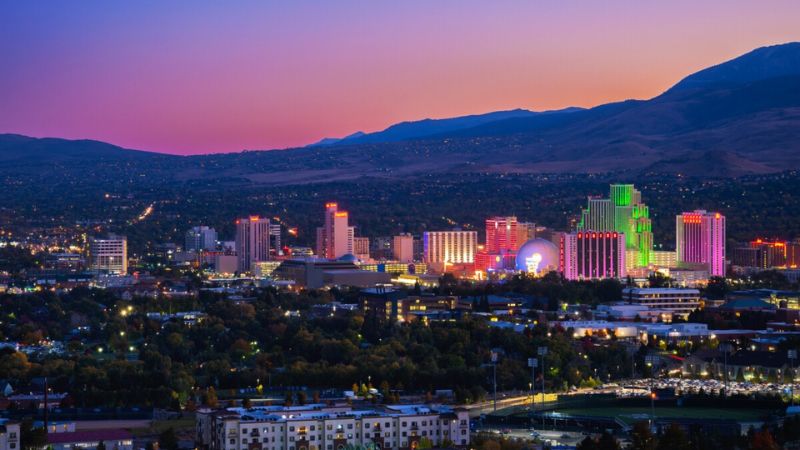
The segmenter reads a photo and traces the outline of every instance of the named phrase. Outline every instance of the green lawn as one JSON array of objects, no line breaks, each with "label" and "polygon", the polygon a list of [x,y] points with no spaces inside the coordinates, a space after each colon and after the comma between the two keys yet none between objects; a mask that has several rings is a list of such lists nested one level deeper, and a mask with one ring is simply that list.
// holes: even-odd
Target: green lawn
[{"label": "green lawn", "polygon": [[[690,407],[655,407],[655,417],[670,418],[701,419],[726,419],[740,421],[757,421],[770,412],[766,410],[750,409],[752,410],[733,409]],[[641,420],[648,420],[652,410],[648,407],[598,407],[596,408],[570,408],[560,409],[555,412],[567,415],[603,417],[617,417],[628,424]]]}]

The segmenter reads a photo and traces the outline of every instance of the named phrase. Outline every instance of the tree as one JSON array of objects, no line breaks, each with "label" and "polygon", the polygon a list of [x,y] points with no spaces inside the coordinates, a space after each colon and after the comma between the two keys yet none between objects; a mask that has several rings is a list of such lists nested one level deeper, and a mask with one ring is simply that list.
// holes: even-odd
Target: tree
[{"label": "tree", "polygon": [[597,442],[597,450],[620,450],[620,444],[616,438],[606,431],[604,431],[601,435]]},{"label": "tree", "polygon": [[285,395],[284,405],[287,406],[292,406],[293,404],[293,396],[292,392],[288,391]]},{"label": "tree", "polygon": [[305,392],[300,390],[297,394],[297,404],[301,406],[306,404],[307,396]]},{"label": "tree", "polygon": [[47,433],[43,427],[38,427],[34,428],[31,419],[25,419],[20,426],[20,438],[23,449],[40,449],[47,445]]},{"label": "tree", "polygon": [[426,437],[422,437],[419,442],[417,448],[422,449],[429,449],[433,448],[433,444],[431,440]]},{"label": "tree", "polygon": [[246,409],[250,409],[252,406],[252,402],[250,398],[244,398],[242,402],[242,406]]},{"label": "tree", "polygon": [[106,446],[104,442],[104,441],[101,440],[96,447],[96,450],[106,450]]},{"label": "tree", "polygon": [[656,450],[656,440],[654,435],[653,435],[647,422],[636,422],[632,428],[630,437],[631,442],[628,448],[630,450]]},{"label": "tree", "polygon": [[214,387],[212,385],[206,389],[202,399],[203,404],[212,408],[218,407],[218,399],[217,394]]},{"label": "tree", "polygon": [[750,445],[750,450],[779,450],[780,446],[776,443],[772,435],[768,429],[762,429],[761,431],[755,432],[751,440]]},{"label": "tree", "polygon": [[177,436],[173,427],[170,427],[161,432],[158,438],[159,446],[159,450],[177,450],[178,446],[178,440]]},{"label": "tree", "polygon": [[587,436],[580,442],[576,445],[576,450],[599,450],[597,441],[590,436]]},{"label": "tree", "polygon": [[687,435],[678,424],[672,423],[667,428],[663,435],[660,439],[656,448],[658,450],[690,450],[690,444]]}]

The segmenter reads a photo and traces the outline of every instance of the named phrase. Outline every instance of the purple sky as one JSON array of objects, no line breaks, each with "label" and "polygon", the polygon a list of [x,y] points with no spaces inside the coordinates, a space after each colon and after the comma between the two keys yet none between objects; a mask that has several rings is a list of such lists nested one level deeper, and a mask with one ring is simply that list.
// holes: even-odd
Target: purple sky
[{"label": "purple sky", "polygon": [[521,107],[536,110],[592,105],[629,98],[652,98],[691,72],[723,61],[760,46],[800,40],[800,0],[748,1],[729,0],[678,1],[481,1],[459,0],[386,2],[380,1],[195,1],[188,2],[24,1],[0,3],[0,132],[71,138],[93,138],[132,148],[184,154],[300,146],[327,136],[342,136],[358,130],[375,131],[400,121],[445,117]]}]

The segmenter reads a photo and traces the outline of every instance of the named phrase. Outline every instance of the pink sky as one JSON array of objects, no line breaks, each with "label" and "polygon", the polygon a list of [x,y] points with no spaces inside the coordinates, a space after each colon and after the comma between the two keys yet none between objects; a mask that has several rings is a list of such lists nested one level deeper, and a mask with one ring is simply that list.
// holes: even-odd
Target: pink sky
[{"label": "pink sky", "polygon": [[515,108],[541,110],[655,96],[687,74],[762,46],[800,40],[800,1],[745,2],[732,0],[688,1],[478,1],[460,0],[386,2],[362,1],[298,1],[284,2],[127,2],[5,2],[0,7],[0,131],[37,136],[96,139],[131,148],[185,154],[301,146],[327,136],[342,136],[358,130],[376,131],[399,121],[446,117]]}]

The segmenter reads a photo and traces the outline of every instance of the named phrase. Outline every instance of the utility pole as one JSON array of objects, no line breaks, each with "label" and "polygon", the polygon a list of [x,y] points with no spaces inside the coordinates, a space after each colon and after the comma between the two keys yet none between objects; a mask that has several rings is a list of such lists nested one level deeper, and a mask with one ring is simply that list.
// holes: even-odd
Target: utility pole
[{"label": "utility pole", "polygon": [[533,431],[534,425],[535,398],[533,391],[533,386],[535,382],[535,369],[538,364],[538,360],[535,358],[528,358],[528,365],[531,369],[531,381],[529,384],[529,393],[531,398],[530,409],[530,413],[531,431]]},{"label": "utility pole", "polygon": [[493,410],[496,414],[497,408],[497,390],[496,369],[498,357],[498,353],[493,351],[491,354],[491,360],[493,368]]},{"label": "utility pole", "polygon": [[728,353],[732,350],[732,344],[725,342],[719,345],[719,349],[723,352],[724,358],[724,388],[725,394],[724,392],[724,397],[728,397],[728,388],[729,374],[727,360]]},{"label": "utility pole", "polygon": [[[540,357],[542,361],[541,363],[542,383],[542,396],[543,394],[542,402],[542,406],[544,406],[545,398],[545,378],[546,372],[545,357],[549,349],[545,346],[541,346],[537,348],[537,353]],[[543,430],[545,426],[545,422],[544,409],[543,407],[542,422]]]},{"label": "utility pole", "polygon": [[657,355],[651,355],[647,354],[645,358],[646,365],[651,368],[651,387],[650,391],[651,409],[651,430],[655,433],[655,419],[656,421],[654,402],[656,398],[656,394],[654,384],[655,379],[654,366],[658,359]]},{"label": "utility pole", "polygon": [[791,373],[790,377],[791,387],[791,406],[794,406],[795,399],[794,392],[795,378],[795,374],[794,363],[797,358],[797,349],[788,350],[787,356],[790,361],[791,365]]}]

